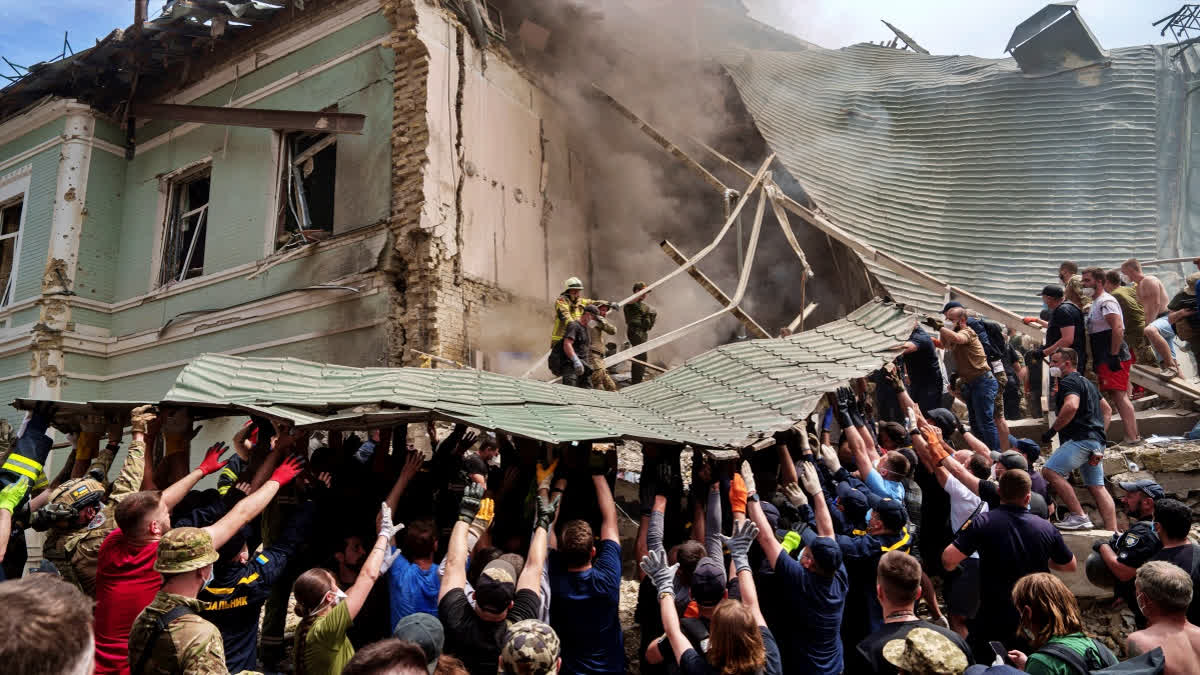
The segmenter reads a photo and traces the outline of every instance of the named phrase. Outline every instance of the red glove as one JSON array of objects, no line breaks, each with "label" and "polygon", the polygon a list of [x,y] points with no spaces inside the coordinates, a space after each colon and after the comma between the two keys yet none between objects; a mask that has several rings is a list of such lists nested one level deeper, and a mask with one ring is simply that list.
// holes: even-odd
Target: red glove
[{"label": "red glove", "polygon": [[202,462],[198,468],[206,476],[210,475],[219,471],[226,466],[229,460],[220,461],[220,456],[230,448],[223,442],[218,442],[208,449]]},{"label": "red glove", "polygon": [[743,478],[740,474],[736,473],[732,477],[730,492],[730,501],[732,513],[746,513],[748,494],[748,490]]},{"label": "red glove", "polygon": [[1022,318],[1023,323],[1029,325],[1039,323],[1040,319],[1036,317],[1028,316]]},{"label": "red glove", "polygon": [[281,487],[285,485],[296,477],[304,468],[305,461],[303,457],[299,455],[292,455],[282,462],[274,471],[269,479],[278,482]]}]

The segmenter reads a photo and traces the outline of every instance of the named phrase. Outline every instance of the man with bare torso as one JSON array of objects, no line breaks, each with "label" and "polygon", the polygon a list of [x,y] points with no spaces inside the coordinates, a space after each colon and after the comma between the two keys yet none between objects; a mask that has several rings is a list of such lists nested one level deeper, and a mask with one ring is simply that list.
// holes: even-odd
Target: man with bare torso
[{"label": "man with bare torso", "polygon": [[1188,622],[1186,614],[1192,595],[1192,581],[1188,572],[1166,561],[1151,561],[1139,568],[1136,577],[1136,601],[1150,624],[1146,629],[1132,633],[1128,638],[1128,653],[1132,656],[1160,647],[1163,651],[1166,675],[1188,674],[1200,672],[1200,628]]},{"label": "man with bare torso", "polygon": [[1150,344],[1159,360],[1163,377],[1173,377],[1178,374],[1178,367],[1172,343],[1174,332],[1166,319],[1168,295],[1161,281],[1154,276],[1144,274],[1140,262],[1132,258],[1122,264],[1120,270],[1132,282],[1136,284],[1136,296],[1144,311],[1145,325],[1143,335]]}]

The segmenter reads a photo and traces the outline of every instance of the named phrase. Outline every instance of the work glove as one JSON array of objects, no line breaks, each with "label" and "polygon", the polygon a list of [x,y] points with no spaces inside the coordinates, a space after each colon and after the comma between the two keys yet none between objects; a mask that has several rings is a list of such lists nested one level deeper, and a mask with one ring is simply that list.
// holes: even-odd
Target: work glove
[{"label": "work glove", "polygon": [[472,523],[480,507],[480,503],[485,491],[484,487],[472,481],[465,488],[461,499],[458,520],[468,524]]},{"label": "work glove", "polygon": [[744,520],[733,525],[732,536],[721,535],[722,540],[730,552],[732,562],[737,572],[751,569],[748,557],[749,550],[758,535],[758,528],[754,522],[749,520]]},{"label": "work glove", "polygon": [[821,486],[817,471],[814,465],[810,462],[801,462],[800,482],[802,487],[809,495],[816,495],[821,492]]},{"label": "work glove", "polygon": [[584,366],[577,354],[572,359],[573,368],[576,375],[582,375],[584,372]]},{"label": "work glove", "polygon": [[205,456],[198,469],[202,471],[204,476],[210,475],[219,471],[226,466],[229,460],[220,461],[220,456],[230,448],[223,442],[218,442],[207,450]]},{"label": "work glove", "polygon": [[561,499],[561,495],[555,495],[553,499],[548,500],[540,494],[537,499],[537,512],[535,524],[535,530],[538,528],[549,530],[549,527],[555,516]]},{"label": "work glove", "polygon": [[744,460],[742,461],[740,474],[745,486],[747,495],[748,497],[757,493],[754,474],[748,460]]},{"label": "work glove", "polygon": [[651,581],[657,590],[659,598],[665,595],[674,597],[673,582],[679,564],[668,565],[667,556],[665,550],[656,550],[650,552],[642,558],[639,566]]},{"label": "work glove", "polygon": [[1121,360],[1119,354],[1107,354],[1104,362],[1113,373],[1121,371],[1122,366]]},{"label": "work glove", "polygon": [[808,499],[797,483],[790,482],[782,486],[782,491],[784,495],[792,505],[798,508],[808,504]]},{"label": "work glove", "polygon": [[794,531],[788,531],[781,543],[782,548],[790,555],[802,545],[802,539],[798,532]]},{"label": "work glove", "polygon": [[494,500],[490,498],[486,498],[480,501],[479,509],[469,527],[469,534],[474,535],[477,541],[489,529],[494,517]]},{"label": "work glove", "polygon": [[1042,444],[1049,444],[1058,432],[1051,427],[1042,433],[1041,439]]},{"label": "work glove", "polygon": [[854,426],[854,422],[851,416],[850,409],[853,396],[848,389],[839,386],[832,402],[836,416],[840,426],[844,429]]},{"label": "work glove", "polygon": [[137,433],[144,434],[148,433],[148,426],[156,419],[157,413],[155,406],[151,405],[136,407],[131,412],[131,433]]},{"label": "work glove", "polygon": [[18,481],[10,484],[4,487],[0,492],[0,510],[8,511],[12,513],[20,502],[27,492],[30,485],[30,481],[27,477],[23,477]]},{"label": "work glove", "polygon": [[895,364],[893,363],[888,363],[883,369],[889,380],[898,393],[905,391],[904,383]]},{"label": "work glove", "polygon": [[380,574],[384,574],[388,572],[396,559],[401,553],[400,549],[395,547],[389,546],[388,552],[385,553],[380,566]]},{"label": "work glove", "polygon": [[831,474],[836,474],[841,467],[841,463],[836,450],[830,444],[824,444],[820,446],[819,455],[820,461],[824,464]]},{"label": "work glove", "polygon": [[730,492],[729,496],[732,512],[737,513],[745,514],[748,494],[747,487],[745,482],[740,474],[735,473],[730,483]]},{"label": "work glove", "polygon": [[294,455],[289,457],[285,460],[274,470],[269,479],[278,482],[281,488],[296,477],[304,468],[305,461],[303,457],[298,455]]},{"label": "work glove", "polygon": [[1022,318],[1022,322],[1027,325],[1035,325],[1041,322],[1038,317],[1027,316]]},{"label": "work glove", "polygon": [[381,516],[379,530],[379,536],[385,537],[386,541],[390,542],[394,536],[404,528],[404,525],[400,523],[393,523],[392,518],[392,510],[385,501],[381,505]]},{"label": "work glove", "polygon": [[535,465],[535,471],[539,490],[549,490],[551,485],[558,461],[557,457],[544,467],[540,462]]}]

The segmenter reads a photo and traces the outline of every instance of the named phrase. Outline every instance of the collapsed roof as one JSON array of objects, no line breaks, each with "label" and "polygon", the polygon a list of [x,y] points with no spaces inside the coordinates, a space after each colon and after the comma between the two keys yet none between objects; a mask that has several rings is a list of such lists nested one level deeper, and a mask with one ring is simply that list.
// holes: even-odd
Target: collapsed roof
[{"label": "collapsed roof", "polygon": [[[741,448],[786,429],[812,412],[823,394],[890,361],[916,325],[916,317],[905,307],[876,299],[842,319],[786,338],[752,340],[715,348],[650,381],[615,392],[580,389],[470,369],[360,368],[309,362],[291,358],[250,358],[211,354],[200,356],[185,367],[161,403],[188,406],[198,417],[261,414],[307,429],[364,429],[437,418],[552,443],[623,438],[651,442],[684,443],[707,448]],[[63,431],[77,429],[81,415],[126,411],[139,403],[98,401],[85,403],[59,402],[54,425]],[[37,401],[19,398],[13,405],[19,409],[30,410]]]}]

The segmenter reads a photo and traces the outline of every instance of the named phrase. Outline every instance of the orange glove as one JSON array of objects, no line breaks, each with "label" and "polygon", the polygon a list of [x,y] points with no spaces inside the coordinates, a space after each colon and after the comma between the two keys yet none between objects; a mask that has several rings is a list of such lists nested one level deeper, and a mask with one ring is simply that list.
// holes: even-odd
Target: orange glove
[{"label": "orange glove", "polygon": [[735,473],[731,482],[730,495],[731,510],[735,513],[740,513],[745,514],[747,506],[748,491],[745,482],[740,474]]},{"label": "orange glove", "polygon": [[934,430],[932,426],[927,424],[923,424],[918,428],[925,440],[935,466],[939,464],[952,454],[952,450],[948,449],[940,437]]},{"label": "orange glove", "polygon": [[933,345],[937,348],[942,348],[943,346],[939,338],[932,338]]},{"label": "orange glove", "polygon": [[1030,316],[1022,317],[1022,322],[1028,325],[1034,324],[1040,322],[1040,318]]}]

